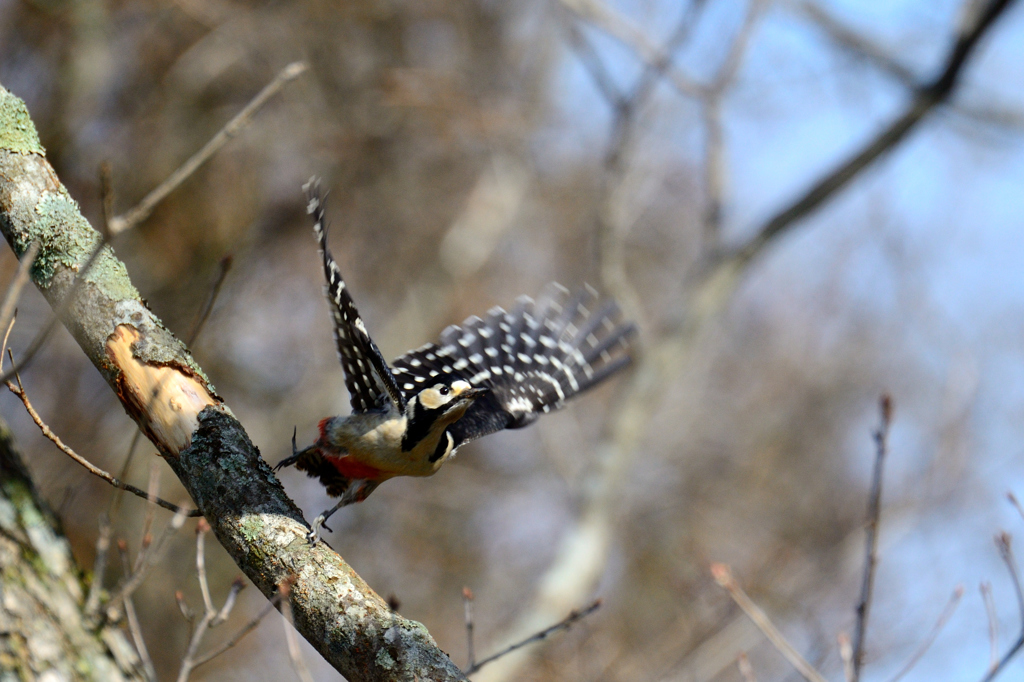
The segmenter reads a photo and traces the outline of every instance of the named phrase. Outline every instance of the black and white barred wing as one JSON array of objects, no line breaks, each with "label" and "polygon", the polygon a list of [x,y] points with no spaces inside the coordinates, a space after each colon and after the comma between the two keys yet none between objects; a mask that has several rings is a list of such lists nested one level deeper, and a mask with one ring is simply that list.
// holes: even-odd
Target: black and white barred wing
[{"label": "black and white barred wing", "polygon": [[318,179],[313,178],[303,187],[307,198],[307,212],[315,218],[314,231],[321,250],[326,280],[326,294],[332,315],[335,339],[350,396],[353,412],[363,412],[383,407],[386,400],[391,400],[398,409],[405,409],[404,398],[393,376],[375,343],[371,339],[348,291],[337,264],[327,247],[325,218]]},{"label": "black and white barred wing", "polygon": [[636,327],[621,322],[619,309],[612,300],[599,304],[596,292],[588,288],[571,295],[559,285],[550,285],[537,302],[522,296],[510,312],[495,307],[483,318],[471,317],[460,326],[450,326],[441,334],[440,344],[429,344],[399,358],[393,363],[396,380],[407,395],[418,391],[439,376],[460,377],[475,387],[489,387],[490,393],[477,400],[464,417],[449,428],[458,445],[505,428],[519,428],[533,422],[540,414],[560,407],[571,397],[597,384],[630,362],[629,340]]}]

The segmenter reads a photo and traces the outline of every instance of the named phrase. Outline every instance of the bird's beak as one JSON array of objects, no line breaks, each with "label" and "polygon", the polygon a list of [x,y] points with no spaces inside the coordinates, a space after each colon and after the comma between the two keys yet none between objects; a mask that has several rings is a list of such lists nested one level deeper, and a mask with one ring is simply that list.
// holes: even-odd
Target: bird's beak
[{"label": "bird's beak", "polygon": [[489,389],[485,388],[469,388],[458,393],[457,396],[460,400],[471,401],[475,400],[480,397],[489,392]]}]

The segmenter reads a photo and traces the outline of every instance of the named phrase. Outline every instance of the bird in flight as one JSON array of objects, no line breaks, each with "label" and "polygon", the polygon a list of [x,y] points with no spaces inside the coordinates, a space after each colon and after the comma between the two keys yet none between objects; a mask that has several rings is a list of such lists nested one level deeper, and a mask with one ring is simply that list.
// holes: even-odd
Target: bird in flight
[{"label": "bird in flight", "polygon": [[461,445],[500,430],[524,427],[579,393],[593,387],[631,362],[629,342],[636,330],[633,324],[621,322],[619,308],[611,299],[601,303],[595,291],[586,287],[572,294],[557,284],[548,285],[537,301],[521,296],[510,312],[495,306],[482,318],[475,316],[443,330],[438,343],[429,343],[396,358],[390,367],[369,335],[327,244],[324,208],[319,182],[315,177],[303,186],[321,251],[335,339],[351,401],[351,415],[325,418],[319,424],[319,438],[309,447],[297,451],[293,434],[292,455],[277,464],[274,471],[293,465],[320,481],[338,502],[315,519],[308,537],[315,545],[327,519],[341,507],[365,500],[382,482],[397,476],[429,476],[437,472]]}]

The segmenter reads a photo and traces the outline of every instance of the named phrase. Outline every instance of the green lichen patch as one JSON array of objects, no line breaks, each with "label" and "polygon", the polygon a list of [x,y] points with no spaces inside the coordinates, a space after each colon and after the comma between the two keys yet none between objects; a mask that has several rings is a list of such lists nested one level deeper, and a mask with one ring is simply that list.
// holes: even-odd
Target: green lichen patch
[{"label": "green lichen patch", "polygon": [[[49,193],[35,206],[36,222],[25,231],[19,248],[24,249],[33,241],[39,241],[42,247],[33,267],[33,279],[41,288],[48,288],[59,267],[77,269],[87,263],[93,252],[101,243],[101,239],[81,214],[77,203],[64,193]],[[104,247],[84,277],[85,281],[95,284],[103,294],[114,300],[139,298],[137,290],[132,286],[125,267],[109,247]]]},{"label": "green lichen patch", "polygon": [[40,143],[37,132],[28,112],[27,108],[22,100],[0,86],[0,148],[19,153],[30,153],[45,154],[45,150]]}]

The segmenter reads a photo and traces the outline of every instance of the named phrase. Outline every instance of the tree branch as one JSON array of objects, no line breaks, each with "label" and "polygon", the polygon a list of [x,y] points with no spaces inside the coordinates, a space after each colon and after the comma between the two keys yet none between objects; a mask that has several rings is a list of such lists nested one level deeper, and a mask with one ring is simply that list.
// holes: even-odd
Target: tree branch
[{"label": "tree branch", "polygon": [[[348,680],[465,680],[464,676],[438,647],[422,625],[399,616],[325,543],[312,548],[305,539],[308,526],[242,428],[187,350],[145,306],[121,263],[107,247],[73,292],[70,287],[100,238],[84,218],[47,161],[24,104],[0,86],[0,230],[19,258],[34,240],[42,244],[31,276],[54,310],[66,309],[61,320],[121,400],[122,404],[177,475],[227,551],[250,580],[269,598],[283,580],[293,580],[290,597],[296,628]],[[61,305],[70,292],[71,305]]]},{"label": "tree branch", "polygon": [[743,262],[748,262],[758,255],[768,243],[781,233],[811,213],[846,185],[870,164],[905,138],[932,109],[948,100],[956,85],[966,61],[985,33],[1014,0],[992,0],[982,9],[973,13],[963,25],[938,76],[917,88],[904,113],[855,153],[807,190],[800,198],[768,220],[747,244],[734,253],[733,257]]}]

